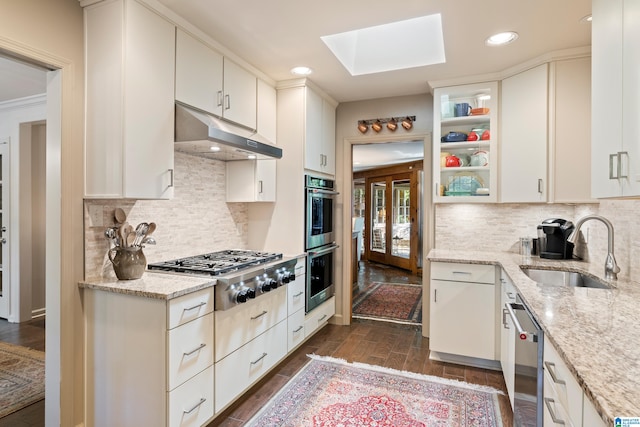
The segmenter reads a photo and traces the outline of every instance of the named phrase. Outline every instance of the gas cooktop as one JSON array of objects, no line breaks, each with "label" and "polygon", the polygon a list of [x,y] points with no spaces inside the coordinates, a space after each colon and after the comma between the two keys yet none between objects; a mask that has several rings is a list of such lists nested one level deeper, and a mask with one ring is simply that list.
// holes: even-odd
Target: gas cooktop
[{"label": "gas cooktop", "polygon": [[247,250],[224,250],[215,252],[172,260],[149,264],[147,269],[179,273],[187,273],[216,276],[237,271],[262,264],[268,263],[282,258],[282,254]]}]

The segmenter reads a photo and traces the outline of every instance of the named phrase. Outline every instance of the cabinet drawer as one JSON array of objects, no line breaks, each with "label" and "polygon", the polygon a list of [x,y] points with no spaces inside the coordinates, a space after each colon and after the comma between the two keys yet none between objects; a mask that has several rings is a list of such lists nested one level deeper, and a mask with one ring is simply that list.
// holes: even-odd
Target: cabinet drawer
[{"label": "cabinet drawer", "polygon": [[288,351],[290,351],[303,341],[305,337],[305,330],[304,326],[305,322],[305,314],[304,309],[300,309],[295,313],[291,315],[287,318],[288,338]]},{"label": "cabinet drawer", "polygon": [[193,321],[183,325],[168,332],[168,390],[172,390],[208,366],[213,364],[213,314],[211,313]]},{"label": "cabinet drawer", "polygon": [[283,321],[215,364],[215,403],[216,413],[218,413],[239,396],[249,387],[280,361],[287,354],[287,322]]},{"label": "cabinet drawer", "polygon": [[212,365],[168,394],[169,421],[168,427],[192,427],[201,426],[214,415],[214,367]]},{"label": "cabinet drawer", "polygon": [[309,337],[325,324],[335,313],[335,297],[332,297],[314,310],[309,314],[305,318],[305,337]]},{"label": "cabinet drawer", "polygon": [[292,282],[287,285],[287,295],[288,313],[291,314],[296,312],[301,309],[304,309],[305,305],[305,285],[306,277],[304,274],[300,275],[296,274],[296,279]]},{"label": "cabinet drawer", "polygon": [[545,388],[545,396],[553,393],[556,397],[556,405],[561,405],[571,420],[576,425],[582,425],[582,417],[583,393],[581,388],[552,344],[545,335],[544,350],[544,372],[545,378],[550,386]]},{"label": "cabinet drawer", "polygon": [[188,322],[213,311],[214,304],[213,293],[213,286],[202,290],[185,295],[181,297],[170,300],[168,310],[168,322],[167,329],[171,329]]},{"label": "cabinet drawer", "polygon": [[476,264],[448,263],[440,262],[431,262],[431,279],[435,279],[451,281],[468,282],[495,284],[496,267],[494,265]]},{"label": "cabinet drawer", "polygon": [[215,312],[215,360],[218,361],[250,341],[287,317],[286,286],[270,291],[268,295],[263,295],[250,302],[228,310]]}]

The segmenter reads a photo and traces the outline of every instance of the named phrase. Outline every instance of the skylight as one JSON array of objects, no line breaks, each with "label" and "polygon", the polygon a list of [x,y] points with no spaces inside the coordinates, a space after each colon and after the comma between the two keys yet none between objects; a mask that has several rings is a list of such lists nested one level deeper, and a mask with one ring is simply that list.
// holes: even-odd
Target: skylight
[{"label": "skylight", "polygon": [[320,37],[323,41],[348,71],[354,76],[411,68],[441,63],[445,63],[444,45],[440,13],[367,28]]}]

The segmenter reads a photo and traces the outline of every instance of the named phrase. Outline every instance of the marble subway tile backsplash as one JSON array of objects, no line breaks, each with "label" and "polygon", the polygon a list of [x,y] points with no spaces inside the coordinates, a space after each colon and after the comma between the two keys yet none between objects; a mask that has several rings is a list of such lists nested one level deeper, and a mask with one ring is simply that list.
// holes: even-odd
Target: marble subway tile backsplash
[{"label": "marble subway tile backsplash", "polygon": [[[107,255],[108,243],[104,235],[104,230],[109,227],[115,225],[114,210],[118,207],[122,208],[127,215],[127,221],[135,227],[140,222],[156,222],[157,228],[153,235],[157,242],[157,246],[146,246],[144,252],[148,262],[155,262],[225,249],[243,249],[247,248],[248,214],[248,207],[246,203],[226,203],[226,164],[220,161],[197,157],[175,151],[175,187],[174,198],[170,200],[145,200],[97,199],[85,200],[85,276],[87,280],[99,278],[116,278]],[[90,227],[88,211],[90,205],[102,206],[103,210],[103,227]]]},{"label": "marble subway tile backsplash", "polygon": [[[563,218],[576,223],[578,219],[590,214],[597,214],[605,217],[613,223],[615,231],[615,257],[621,269],[619,277],[640,281],[640,265],[637,261],[640,256],[640,224],[637,220],[637,213],[640,209],[640,200],[601,200],[600,203],[572,205],[548,204],[437,204],[435,210],[435,247],[441,249],[452,249],[518,252],[518,238],[527,236],[536,237],[538,224],[546,218]],[[575,253],[586,261],[597,264],[602,263],[604,275],[604,262],[607,252],[607,229],[603,223],[592,220],[586,222],[581,229],[583,237],[578,243]]]}]

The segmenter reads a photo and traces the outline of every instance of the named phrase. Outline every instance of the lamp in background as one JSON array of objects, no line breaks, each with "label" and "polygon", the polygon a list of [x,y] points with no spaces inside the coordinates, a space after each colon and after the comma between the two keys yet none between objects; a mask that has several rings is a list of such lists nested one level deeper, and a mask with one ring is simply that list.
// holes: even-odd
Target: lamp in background
[{"label": "lamp in background", "polygon": [[398,122],[401,122],[402,127],[407,131],[412,129],[413,124],[416,120],[416,116],[407,116],[403,118],[401,117],[380,118],[374,119],[359,120],[357,126],[359,132],[363,134],[367,132],[370,126],[377,133],[383,129],[383,125],[386,124],[387,129],[392,132],[396,131],[398,127]]}]

